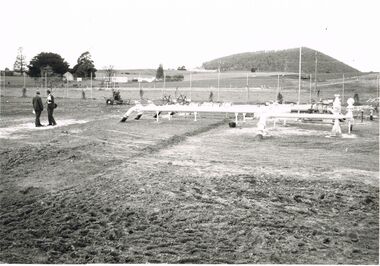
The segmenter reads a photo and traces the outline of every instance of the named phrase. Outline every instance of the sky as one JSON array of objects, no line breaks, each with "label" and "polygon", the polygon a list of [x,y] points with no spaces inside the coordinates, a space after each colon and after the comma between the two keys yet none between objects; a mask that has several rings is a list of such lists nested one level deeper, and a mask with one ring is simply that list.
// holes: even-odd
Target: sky
[{"label": "sky", "polygon": [[361,71],[380,71],[380,0],[102,0],[68,0],[64,1],[50,0],[0,0],[0,69],[7,67],[12,69],[17,55],[17,49],[22,46],[27,62],[41,52],[52,52],[60,54],[73,68],[78,57],[85,51],[89,51],[98,70],[110,65],[117,69],[134,69],[147,68],[156,69],[160,63],[167,69],[185,65],[188,69],[201,66],[203,62],[236,53],[251,52],[266,50],[279,50],[303,46],[314,49],[333,57]]}]

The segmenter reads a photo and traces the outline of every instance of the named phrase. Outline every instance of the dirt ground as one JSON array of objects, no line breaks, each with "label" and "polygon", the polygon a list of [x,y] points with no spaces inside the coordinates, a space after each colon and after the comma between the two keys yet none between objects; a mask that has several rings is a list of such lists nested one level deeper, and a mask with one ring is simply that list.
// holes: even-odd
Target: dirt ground
[{"label": "dirt ground", "polygon": [[[230,129],[224,115],[204,115],[195,123],[191,117],[174,117],[171,121],[163,118],[158,123],[149,115],[144,115],[140,121],[130,120],[125,123],[118,122],[129,106],[106,106],[103,101],[57,99],[59,107],[54,111],[58,127],[33,128],[34,119],[31,109],[30,98],[2,97],[0,131],[1,152],[0,202],[0,263],[212,263],[379,264],[379,121],[356,122],[352,138],[328,138],[332,124],[304,124],[289,121],[286,126],[268,123],[268,135],[263,140],[257,137],[256,120],[250,120]],[[47,115],[45,110],[42,115],[42,123],[46,124]]]}]

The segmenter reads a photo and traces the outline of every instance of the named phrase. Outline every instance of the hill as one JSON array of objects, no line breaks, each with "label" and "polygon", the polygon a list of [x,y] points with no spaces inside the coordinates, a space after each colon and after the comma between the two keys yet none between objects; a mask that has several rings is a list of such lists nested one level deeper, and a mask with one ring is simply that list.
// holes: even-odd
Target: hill
[{"label": "hill", "polygon": [[[202,66],[206,69],[218,69],[220,63],[220,71],[245,71],[253,69],[260,72],[298,72],[299,58],[299,48],[294,48],[290,49],[275,51],[264,51],[241,53],[219,58],[206,62]],[[360,71],[354,68],[318,51],[304,47],[302,49],[302,73],[314,73],[315,69],[315,56],[317,51],[318,64],[317,67],[318,73],[360,73]]]}]

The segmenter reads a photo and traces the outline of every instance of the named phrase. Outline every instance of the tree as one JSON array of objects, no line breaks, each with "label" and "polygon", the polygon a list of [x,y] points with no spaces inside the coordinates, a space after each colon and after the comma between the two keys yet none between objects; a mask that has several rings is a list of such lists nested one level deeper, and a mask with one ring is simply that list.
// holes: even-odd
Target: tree
[{"label": "tree", "polygon": [[164,72],[162,64],[160,64],[156,72],[156,79],[160,79],[164,78]]},{"label": "tree", "polygon": [[111,81],[111,77],[114,75],[115,71],[114,70],[114,66],[112,65],[107,66],[103,67],[103,69],[105,72],[105,76],[108,80],[109,83]]},{"label": "tree", "polygon": [[360,105],[359,96],[358,92],[357,94],[356,92],[354,95],[354,102],[355,100],[354,105]]},{"label": "tree", "polygon": [[26,63],[25,56],[23,54],[23,49],[24,48],[20,47],[18,48],[18,52],[15,63],[14,64],[14,71],[16,72],[20,72],[22,75],[26,70]]},{"label": "tree", "polygon": [[283,102],[283,95],[279,92],[277,96],[277,102],[280,104],[284,103]]},{"label": "tree", "polygon": [[[33,58],[30,62],[28,66],[29,71],[27,72],[29,76],[34,77],[41,77],[43,73],[47,72],[46,73],[51,76],[61,76],[68,71],[69,67],[69,65],[60,55],[53,53],[47,52],[49,53],[43,52],[41,52],[41,53],[34,57]],[[51,69],[45,69],[49,66]]]},{"label": "tree", "polygon": [[94,65],[94,63],[89,52],[87,51],[83,53],[82,53],[78,59],[77,58],[77,63],[73,68],[72,72],[75,76],[80,77],[86,78],[91,76],[91,72],[92,73],[92,77],[95,77],[95,73],[97,70]]}]

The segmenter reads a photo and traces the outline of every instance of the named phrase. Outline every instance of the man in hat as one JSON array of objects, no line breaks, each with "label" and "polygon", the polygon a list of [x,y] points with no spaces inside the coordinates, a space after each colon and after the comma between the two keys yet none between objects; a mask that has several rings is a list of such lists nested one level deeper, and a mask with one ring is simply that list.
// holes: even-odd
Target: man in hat
[{"label": "man in hat", "polygon": [[40,127],[43,126],[40,122],[40,117],[41,113],[43,110],[43,105],[42,100],[40,96],[40,93],[37,89],[36,93],[37,94],[33,97],[32,102],[35,115],[35,125],[36,127]]},{"label": "man in hat", "polygon": [[48,122],[50,126],[55,126],[56,124],[56,122],[53,116],[53,112],[55,107],[54,97],[51,93],[50,90],[47,90],[47,95],[48,93],[47,100],[47,106],[48,118]]}]

